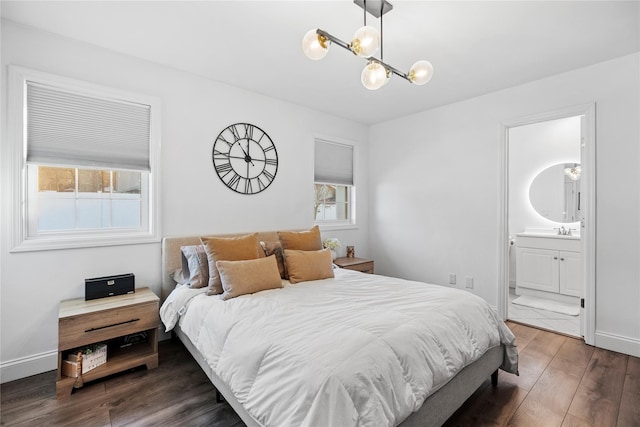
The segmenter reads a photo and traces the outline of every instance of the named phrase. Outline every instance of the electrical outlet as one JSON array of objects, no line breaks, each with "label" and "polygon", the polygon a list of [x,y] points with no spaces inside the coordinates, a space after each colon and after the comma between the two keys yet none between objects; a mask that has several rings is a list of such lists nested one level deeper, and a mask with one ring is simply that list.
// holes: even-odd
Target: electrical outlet
[{"label": "electrical outlet", "polygon": [[449,276],[449,284],[451,284],[455,285],[456,283],[456,274],[454,273],[450,273]]},{"label": "electrical outlet", "polygon": [[467,276],[466,279],[466,288],[474,289],[473,288],[473,277]]}]

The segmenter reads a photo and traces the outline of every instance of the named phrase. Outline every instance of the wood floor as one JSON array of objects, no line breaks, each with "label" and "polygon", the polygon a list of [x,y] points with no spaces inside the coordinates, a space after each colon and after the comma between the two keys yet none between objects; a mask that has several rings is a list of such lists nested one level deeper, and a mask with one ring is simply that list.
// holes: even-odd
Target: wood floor
[{"label": "wood floor", "polygon": [[628,427],[640,427],[640,358],[588,346],[581,340],[540,330],[511,322],[506,322],[517,338],[520,377],[500,371],[498,388],[493,388],[487,383],[447,422],[446,426],[519,426],[605,427],[609,426]]},{"label": "wood floor", "polygon": [[[498,388],[492,388],[488,380],[445,425],[451,426],[566,426],[623,427],[640,426],[640,359],[587,346],[579,340],[513,323],[507,323],[516,335],[520,359],[520,377],[500,372]],[[160,342],[160,366],[154,370],[139,369],[98,381],[74,391],[71,397],[57,401],[55,395],[55,371],[4,384],[0,388],[0,425],[6,426],[70,425],[93,426],[178,426],[202,426],[238,427],[244,425],[227,403],[216,403],[214,389],[193,359],[178,341]]]}]

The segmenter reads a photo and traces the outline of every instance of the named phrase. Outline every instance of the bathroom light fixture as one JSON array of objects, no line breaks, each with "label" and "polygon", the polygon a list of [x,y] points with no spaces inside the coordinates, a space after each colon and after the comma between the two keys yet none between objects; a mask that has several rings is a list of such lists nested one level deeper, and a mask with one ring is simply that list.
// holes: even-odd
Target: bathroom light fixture
[{"label": "bathroom light fixture", "polygon": [[581,174],[581,166],[575,163],[573,167],[568,167],[564,169],[564,174],[570,178],[571,180],[576,181],[580,178]]},{"label": "bathroom light fixture", "polygon": [[[429,61],[421,60],[414,63],[409,72],[405,73],[388,64],[383,62],[383,15],[394,8],[387,0],[370,0],[368,5],[366,0],[354,0],[355,3],[364,10],[364,26],[357,30],[351,42],[347,43],[321,29],[313,29],[307,32],[303,38],[302,45],[305,55],[312,60],[319,60],[325,57],[331,44],[334,43],[343,48],[350,51],[356,55],[367,59],[367,64],[361,75],[361,82],[367,89],[376,90],[382,87],[389,81],[391,74],[395,74],[416,85],[424,85],[433,77],[433,66]],[[366,25],[367,12],[380,20],[380,31],[370,26]],[[379,48],[380,52],[380,59],[374,57]]]}]

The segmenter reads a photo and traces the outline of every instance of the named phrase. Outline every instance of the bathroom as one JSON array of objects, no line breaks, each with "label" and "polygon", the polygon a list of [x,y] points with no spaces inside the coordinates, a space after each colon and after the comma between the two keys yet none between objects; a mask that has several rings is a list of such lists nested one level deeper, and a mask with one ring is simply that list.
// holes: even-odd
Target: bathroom
[{"label": "bathroom", "polygon": [[508,316],[510,320],[581,338],[581,301],[583,290],[583,264],[581,235],[582,175],[581,154],[584,116],[580,115],[534,123],[508,128],[508,215],[509,249],[509,293]]}]

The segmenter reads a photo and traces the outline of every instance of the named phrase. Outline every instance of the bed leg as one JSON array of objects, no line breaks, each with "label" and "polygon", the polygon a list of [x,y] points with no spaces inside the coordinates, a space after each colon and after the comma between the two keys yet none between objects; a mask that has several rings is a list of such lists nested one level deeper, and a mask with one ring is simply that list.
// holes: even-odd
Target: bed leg
[{"label": "bed leg", "polygon": [[224,398],[220,392],[216,389],[216,403],[223,403],[225,402]]},{"label": "bed leg", "polygon": [[491,383],[493,387],[496,387],[498,384],[498,370],[497,370],[491,374]]}]

